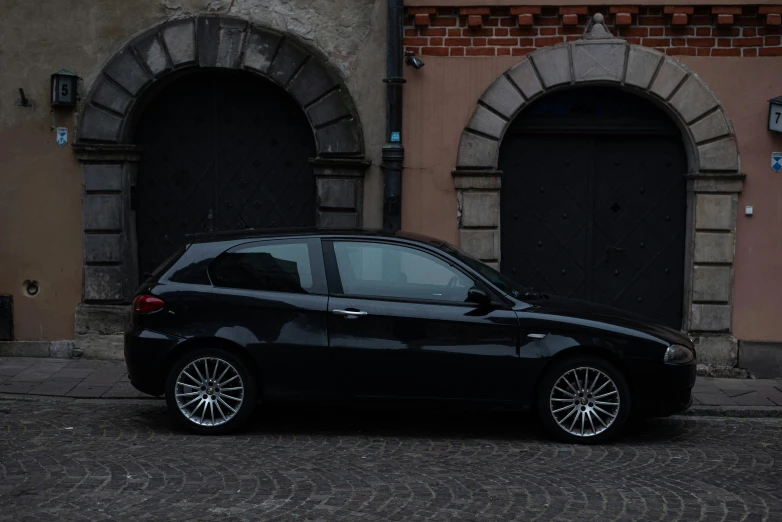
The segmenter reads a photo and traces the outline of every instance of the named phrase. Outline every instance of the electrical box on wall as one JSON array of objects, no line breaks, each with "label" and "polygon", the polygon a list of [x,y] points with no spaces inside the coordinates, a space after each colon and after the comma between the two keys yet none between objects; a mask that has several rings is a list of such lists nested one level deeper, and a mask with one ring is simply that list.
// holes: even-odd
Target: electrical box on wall
[{"label": "electrical box on wall", "polygon": [[8,341],[13,340],[13,295],[0,295],[0,341]]}]

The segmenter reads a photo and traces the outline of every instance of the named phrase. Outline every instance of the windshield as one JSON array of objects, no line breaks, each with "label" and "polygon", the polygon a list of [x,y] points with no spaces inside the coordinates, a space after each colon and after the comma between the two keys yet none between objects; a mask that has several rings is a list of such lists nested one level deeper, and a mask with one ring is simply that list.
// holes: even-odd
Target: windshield
[{"label": "windshield", "polygon": [[450,254],[477,272],[483,277],[487,279],[500,289],[515,298],[527,298],[539,295],[535,291],[520,284],[454,246],[444,241],[440,246],[443,250]]}]

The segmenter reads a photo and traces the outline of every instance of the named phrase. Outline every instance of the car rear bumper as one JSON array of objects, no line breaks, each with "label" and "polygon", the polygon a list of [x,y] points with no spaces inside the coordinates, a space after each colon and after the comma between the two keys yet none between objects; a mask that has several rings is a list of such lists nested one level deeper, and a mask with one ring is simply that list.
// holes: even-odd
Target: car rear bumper
[{"label": "car rear bumper", "polygon": [[143,329],[141,330],[133,330],[125,333],[124,350],[125,360],[129,378],[132,385],[141,392],[156,396],[163,395],[167,365],[171,354],[177,345],[181,343],[184,339],[149,330]]},{"label": "car rear bumper", "polygon": [[686,411],[692,404],[692,389],[696,380],[696,361],[683,365],[669,365],[661,363],[650,368],[635,372],[630,384],[633,390],[633,410],[636,415],[644,417],[663,417]]}]

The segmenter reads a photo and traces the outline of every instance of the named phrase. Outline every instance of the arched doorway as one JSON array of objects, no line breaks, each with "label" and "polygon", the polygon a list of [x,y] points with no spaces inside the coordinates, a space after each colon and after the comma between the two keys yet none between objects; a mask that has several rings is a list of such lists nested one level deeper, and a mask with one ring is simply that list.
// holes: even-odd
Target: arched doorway
[{"label": "arched doorway", "polygon": [[155,94],[145,109],[136,129],[135,142],[144,150],[138,168],[136,211],[139,266],[140,273],[150,272],[184,243],[184,234],[237,229],[316,226],[316,183],[310,158],[316,157],[316,148],[312,130],[303,111],[291,96],[271,82],[246,72],[211,70],[201,70],[179,78]]},{"label": "arched doorway", "polygon": [[634,94],[602,85],[560,90],[543,97],[526,107],[508,128],[500,148],[498,167],[502,173],[501,210],[502,272],[541,291],[598,302],[642,315],[673,328],[682,328],[686,229],[686,184],[687,160],[679,129],[660,108]]}]

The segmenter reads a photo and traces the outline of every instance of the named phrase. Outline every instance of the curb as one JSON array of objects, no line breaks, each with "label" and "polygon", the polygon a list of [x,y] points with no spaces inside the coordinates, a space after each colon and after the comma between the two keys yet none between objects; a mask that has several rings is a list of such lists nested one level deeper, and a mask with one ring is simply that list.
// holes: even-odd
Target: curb
[{"label": "curb", "polygon": [[684,416],[713,417],[765,418],[782,418],[782,407],[770,406],[707,406],[702,405],[690,407],[687,411],[678,414]]}]

